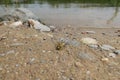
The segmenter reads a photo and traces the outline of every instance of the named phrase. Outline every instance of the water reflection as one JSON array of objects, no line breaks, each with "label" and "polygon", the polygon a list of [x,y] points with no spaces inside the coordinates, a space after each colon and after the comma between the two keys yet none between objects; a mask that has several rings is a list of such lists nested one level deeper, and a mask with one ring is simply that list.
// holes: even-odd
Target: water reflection
[{"label": "water reflection", "polygon": [[116,4],[119,3],[120,3],[120,0],[0,0],[0,4],[11,5],[18,4],[22,4],[20,3],[24,4],[22,3],[27,4],[36,4],[37,1],[37,4],[43,4],[47,3],[52,6],[54,7],[58,7],[62,4],[64,4],[65,8],[67,5],[67,7],[71,7],[68,5],[72,3],[79,4],[84,4],[84,8],[86,5],[87,7],[90,6],[102,6],[100,7],[111,6],[112,7],[118,5],[116,6],[120,6],[120,4]]},{"label": "water reflection", "polygon": [[116,0],[115,6],[116,4],[115,9],[115,11],[113,15],[107,22],[107,24],[109,24],[117,17],[119,10],[119,3],[120,5],[119,0]]}]

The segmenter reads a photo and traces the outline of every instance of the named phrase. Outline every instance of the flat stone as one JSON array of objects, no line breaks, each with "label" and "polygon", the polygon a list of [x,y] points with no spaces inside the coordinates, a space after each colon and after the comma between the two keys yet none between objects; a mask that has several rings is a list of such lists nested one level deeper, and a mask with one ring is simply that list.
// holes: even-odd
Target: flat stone
[{"label": "flat stone", "polygon": [[65,44],[75,46],[79,46],[80,44],[78,41],[69,39],[70,38],[60,38],[60,42],[64,42]]},{"label": "flat stone", "polygon": [[91,48],[97,49],[98,47],[98,45],[92,44],[91,45],[87,45]]},{"label": "flat stone", "polygon": [[88,45],[93,44],[98,44],[98,42],[96,41],[97,40],[89,37],[85,37],[87,38],[83,38],[82,37],[81,42]]},{"label": "flat stone", "polygon": [[112,50],[116,49],[115,48],[109,45],[104,44],[104,45],[101,46],[102,51],[103,50],[108,50],[106,51]]}]

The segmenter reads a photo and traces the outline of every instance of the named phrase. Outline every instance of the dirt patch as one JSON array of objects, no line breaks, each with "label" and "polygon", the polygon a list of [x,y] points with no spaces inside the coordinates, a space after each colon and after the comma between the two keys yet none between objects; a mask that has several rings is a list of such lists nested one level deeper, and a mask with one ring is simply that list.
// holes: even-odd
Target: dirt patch
[{"label": "dirt patch", "polygon": [[[98,43],[99,46],[103,44],[108,44],[112,46],[117,50],[120,50],[120,37],[117,35],[120,35],[119,31],[120,29],[115,28],[99,28],[101,29],[95,28],[84,28],[66,27],[58,28],[53,32],[39,32],[33,29],[29,28],[22,27],[16,28],[11,28],[4,26],[0,26],[0,80],[119,80],[120,78],[120,55],[116,55],[116,56],[117,57],[113,58],[108,55],[114,51],[108,51],[102,50],[99,48],[95,49],[88,46],[88,45],[84,44],[79,40],[84,37],[89,37],[93,38],[97,40],[99,44]],[[64,44],[64,48],[56,50],[56,45],[59,41],[60,38],[68,38],[71,40],[75,40],[80,43],[79,46],[75,46],[70,44]],[[95,31],[95,34],[83,33],[85,31]],[[102,59],[107,58],[107,60],[102,61],[104,60]]]}]

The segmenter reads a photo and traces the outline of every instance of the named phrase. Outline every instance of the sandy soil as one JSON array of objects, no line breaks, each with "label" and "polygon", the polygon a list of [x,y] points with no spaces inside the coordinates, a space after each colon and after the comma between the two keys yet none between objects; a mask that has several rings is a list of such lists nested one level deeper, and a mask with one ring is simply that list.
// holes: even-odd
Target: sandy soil
[{"label": "sandy soil", "polygon": [[[89,37],[94,38],[98,41],[99,45],[106,44],[108,44],[112,46],[116,49],[120,50],[120,33],[118,28],[99,28],[101,29],[95,28],[77,28],[68,26],[68,27],[57,28],[54,32],[39,32],[35,30],[34,29],[21,27],[17,28],[11,28],[3,26],[0,26],[0,80],[120,80],[120,55],[116,55],[116,57],[114,58],[109,56],[109,53],[113,52],[111,51],[107,51],[99,49],[95,49],[88,46],[80,42],[81,38],[85,37]],[[69,39],[78,41],[81,44],[78,46],[66,45],[60,50],[56,50],[56,46],[59,41],[60,38],[69,38]],[[84,58],[85,56],[81,57],[80,58],[79,53],[88,54],[93,57],[89,58],[89,57]],[[81,33],[85,31],[94,31],[97,33],[93,34]],[[103,59],[108,59],[106,60],[101,60]]]}]

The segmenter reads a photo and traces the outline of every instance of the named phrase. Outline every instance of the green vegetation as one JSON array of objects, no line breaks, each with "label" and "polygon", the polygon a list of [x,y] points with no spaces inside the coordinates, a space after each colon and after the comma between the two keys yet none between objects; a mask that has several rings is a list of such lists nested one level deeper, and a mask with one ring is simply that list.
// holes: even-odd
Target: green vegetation
[{"label": "green vegetation", "polygon": [[18,3],[31,4],[36,2],[34,1],[36,1],[41,4],[43,3],[47,3],[53,6],[57,4],[57,5],[60,4],[64,4],[75,3],[79,3],[84,4],[82,3],[89,4],[98,4],[102,6],[120,6],[119,2],[120,4],[120,0],[0,0],[0,4],[9,4],[10,5],[11,4]]}]

